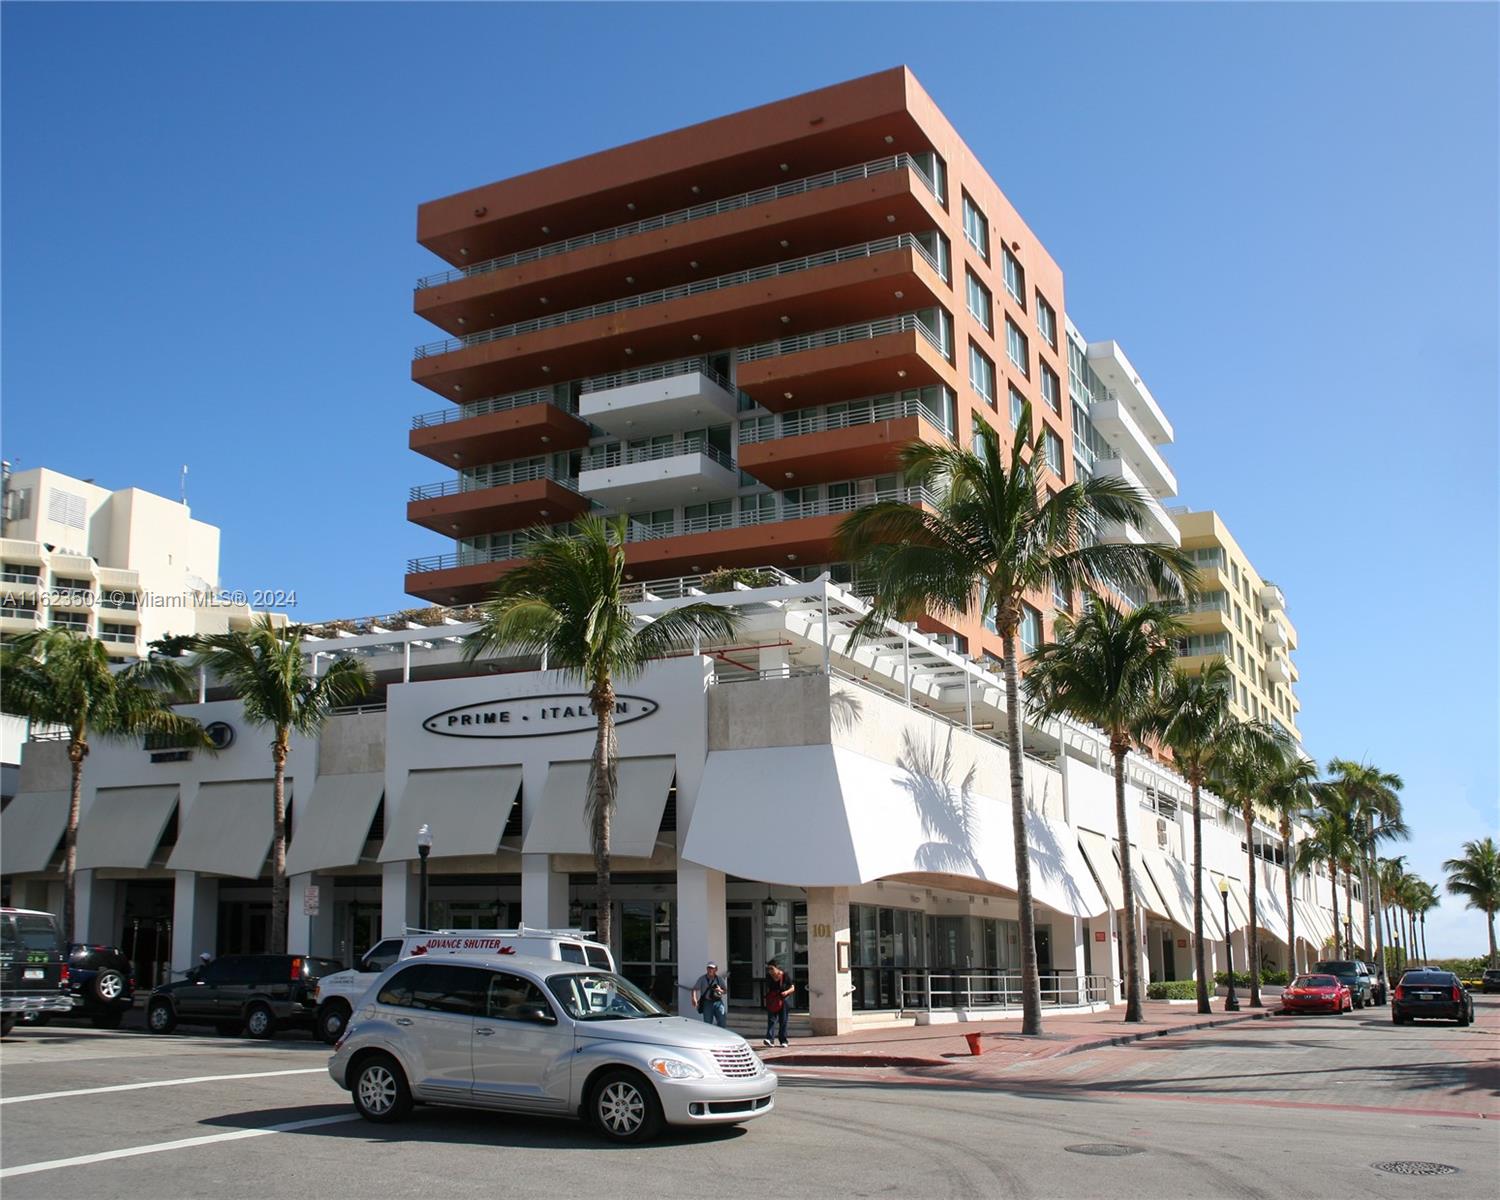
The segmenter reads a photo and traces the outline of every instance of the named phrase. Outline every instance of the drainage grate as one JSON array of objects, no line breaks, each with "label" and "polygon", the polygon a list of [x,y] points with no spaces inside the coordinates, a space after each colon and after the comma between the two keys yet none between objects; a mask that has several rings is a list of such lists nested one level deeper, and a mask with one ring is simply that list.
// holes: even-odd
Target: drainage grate
[{"label": "drainage grate", "polygon": [[1126,1156],[1138,1154],[1144,1151],[1140,1148],[1122,1144],[1102,1143],[1094,1144],[1078,1144],[1064,1147],[1065,1151],[1078,1154],[1094,1156]]},{"label": "drainage grate", "polygon": [[1458,1169],[1450,1165],[1432,1162],[1407,1160],[1372,1163],[1375,1169],[1398,1175],[1417,1176],[1436,1176],[1457,1173]]}]

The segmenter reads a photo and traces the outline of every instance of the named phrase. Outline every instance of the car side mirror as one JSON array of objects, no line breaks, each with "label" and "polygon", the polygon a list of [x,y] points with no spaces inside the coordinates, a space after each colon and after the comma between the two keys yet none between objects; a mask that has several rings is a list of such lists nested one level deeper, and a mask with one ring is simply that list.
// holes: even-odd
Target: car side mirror
[{"label": "car side mirror", "polygon": [[552,1025],[556,1023],[556,1018],[548,1007],[543,1004],[532,1004],[519,1007],[518,1014],[521,1019],[535,1023]]}]

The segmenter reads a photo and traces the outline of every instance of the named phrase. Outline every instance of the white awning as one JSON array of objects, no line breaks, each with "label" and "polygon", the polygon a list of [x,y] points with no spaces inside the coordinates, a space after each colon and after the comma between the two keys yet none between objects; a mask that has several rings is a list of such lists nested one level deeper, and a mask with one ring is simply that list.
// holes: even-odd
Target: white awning
[{"label": "white awning", "polygon": [[[1167,921],[1173,920],[1170,910],[1160,894],[1147,870],[1146,865],[1139,846],[1132,842],[1130,860],[1134,896],[1138,904],[1149,914]],[[1118,860],[1119,844],[1116,840],[1114,848]]]},{"label": "white awning", "polygon": [[286,871],[289,876],[357,864],[384,788],[384,772],[318,776],[307,799],[299,802],[293,837],[287,852]]},{"label": "white awning", "polygon": [[77,851],[77,868],[84,869],[107,867],[140,869],[149,866],[178,802],[179,788],[177,784],[161,786],[99,789],[91,806],[80,820]]},{"label": "white awning", "polygon": [[[1242,884],[1238,879],[1230,877],[1228,881],[1229,885],[1229,918],[1232,932],[1244,930],[1249,925],[1248,902]],[[1218,914],[1222,922],[1223,896],[1219,889],[1220,881],[1224,877],[1221,873],[1210,872],[1211,886],[1205,891],[1205,908],[1211,901],[1219,906]]]},{"label": "white awning", "polygon": [[1319,948],[1331,940],[1333,928],[1328,912],[1314,903],[1297,899],[1295,903],[1299,920],[1299,926],[1303,931],[1301,935],[1311,944]]},{"label": "white awning", "polygon": [[1143,846],[1138,849],[1145,868],[1167,908],[1169,919],[1184,929],[1193,930],[1192,910],[1193,906],[1190,878],[1180,861],[1170,858],[1157,847]]},{"label": "white awning", "polygon": [[245,878],[259,878],[274,836],[273,785],[270,779],[202,784],[195,799],[180,818],[178,840],[166,866],[173,870],[186,870]]},{"label": "white awning", "polygon": [[1103,835],[1094,831],[1080,828],[1078,832],[1078,841],[1091,867],[1110,910],[1119,911],[1124,908],[1123,885],[1118,865],[1113,853],[1111,841]]},{"label": "white awning", "polygon": [[1034,900],[1056,911],[1078,917],[1096,917],[1108,911],[1107,904],[1081,854],[1077,840],[1066,826],[1028,808],[1025,816]]},{"label": "white awning", "polygon": [[[616,808],[610,836],[612,853],[627,856],[649,857],[655,848],[658,831],[675,770],[675,759],[670,756],[620,759],[617,764]],[[581,760],[551,763],[538,810],[532,815],[523,848],[526,853],[592,854],[592,840],[587,815],[590,761]]]},{"label": "white awning", "polygon": [[18,793],[5,808],[0,818],[0,872],[7,874],[44,871],[54,857],[67,825],[70,793],[66,791]]},{"label": "white awning", "polygon": [[522,775],[520,766],[492,766],[410,772],[392,821],[389,808],[380,862],[418,859],[416,840],[421,825],[429,825],[433,841],[431,855],[435,858],[495,854],[520,788]]},{"label": "white awning", "polygon": [[1257,923],[1262,930],[1285,944],[1288,935],[1285,908],[1285,892],[1268,882],[1264,874],[1257,882],[1256,903]]}]

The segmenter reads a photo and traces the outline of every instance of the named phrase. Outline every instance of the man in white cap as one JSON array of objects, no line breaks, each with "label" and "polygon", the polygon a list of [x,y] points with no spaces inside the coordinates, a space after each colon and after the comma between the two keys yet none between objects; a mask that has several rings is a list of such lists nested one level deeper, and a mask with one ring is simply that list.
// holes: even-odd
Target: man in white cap
[{"label": "man in white cap", "polygon": [[699,977],[692,990],[691,996],[693,1005],[702,1016],[703,1021],[727,1028],[727,976],[720,976],[716,962],[710,962],[706,964],[705,974]]}]

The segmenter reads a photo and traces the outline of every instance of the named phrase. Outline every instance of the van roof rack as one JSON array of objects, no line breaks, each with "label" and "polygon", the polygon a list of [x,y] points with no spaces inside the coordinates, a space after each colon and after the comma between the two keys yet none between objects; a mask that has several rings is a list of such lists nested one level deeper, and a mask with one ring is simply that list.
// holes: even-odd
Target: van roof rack
[{"label": "van roof rack", "polygon": [[438,935],[445,936],[458,936],[462,935],[484,937],[509,936],[513,937],[536,936],[570,937],[584,939],[593,939],[596,931],[573,928],[554,929],[550,928],[531,927],[523,925],[516,928],[506,929],[472,928],[468,929],[446,928],[429,929],[412,926],[406,926],[404,936]]}]

